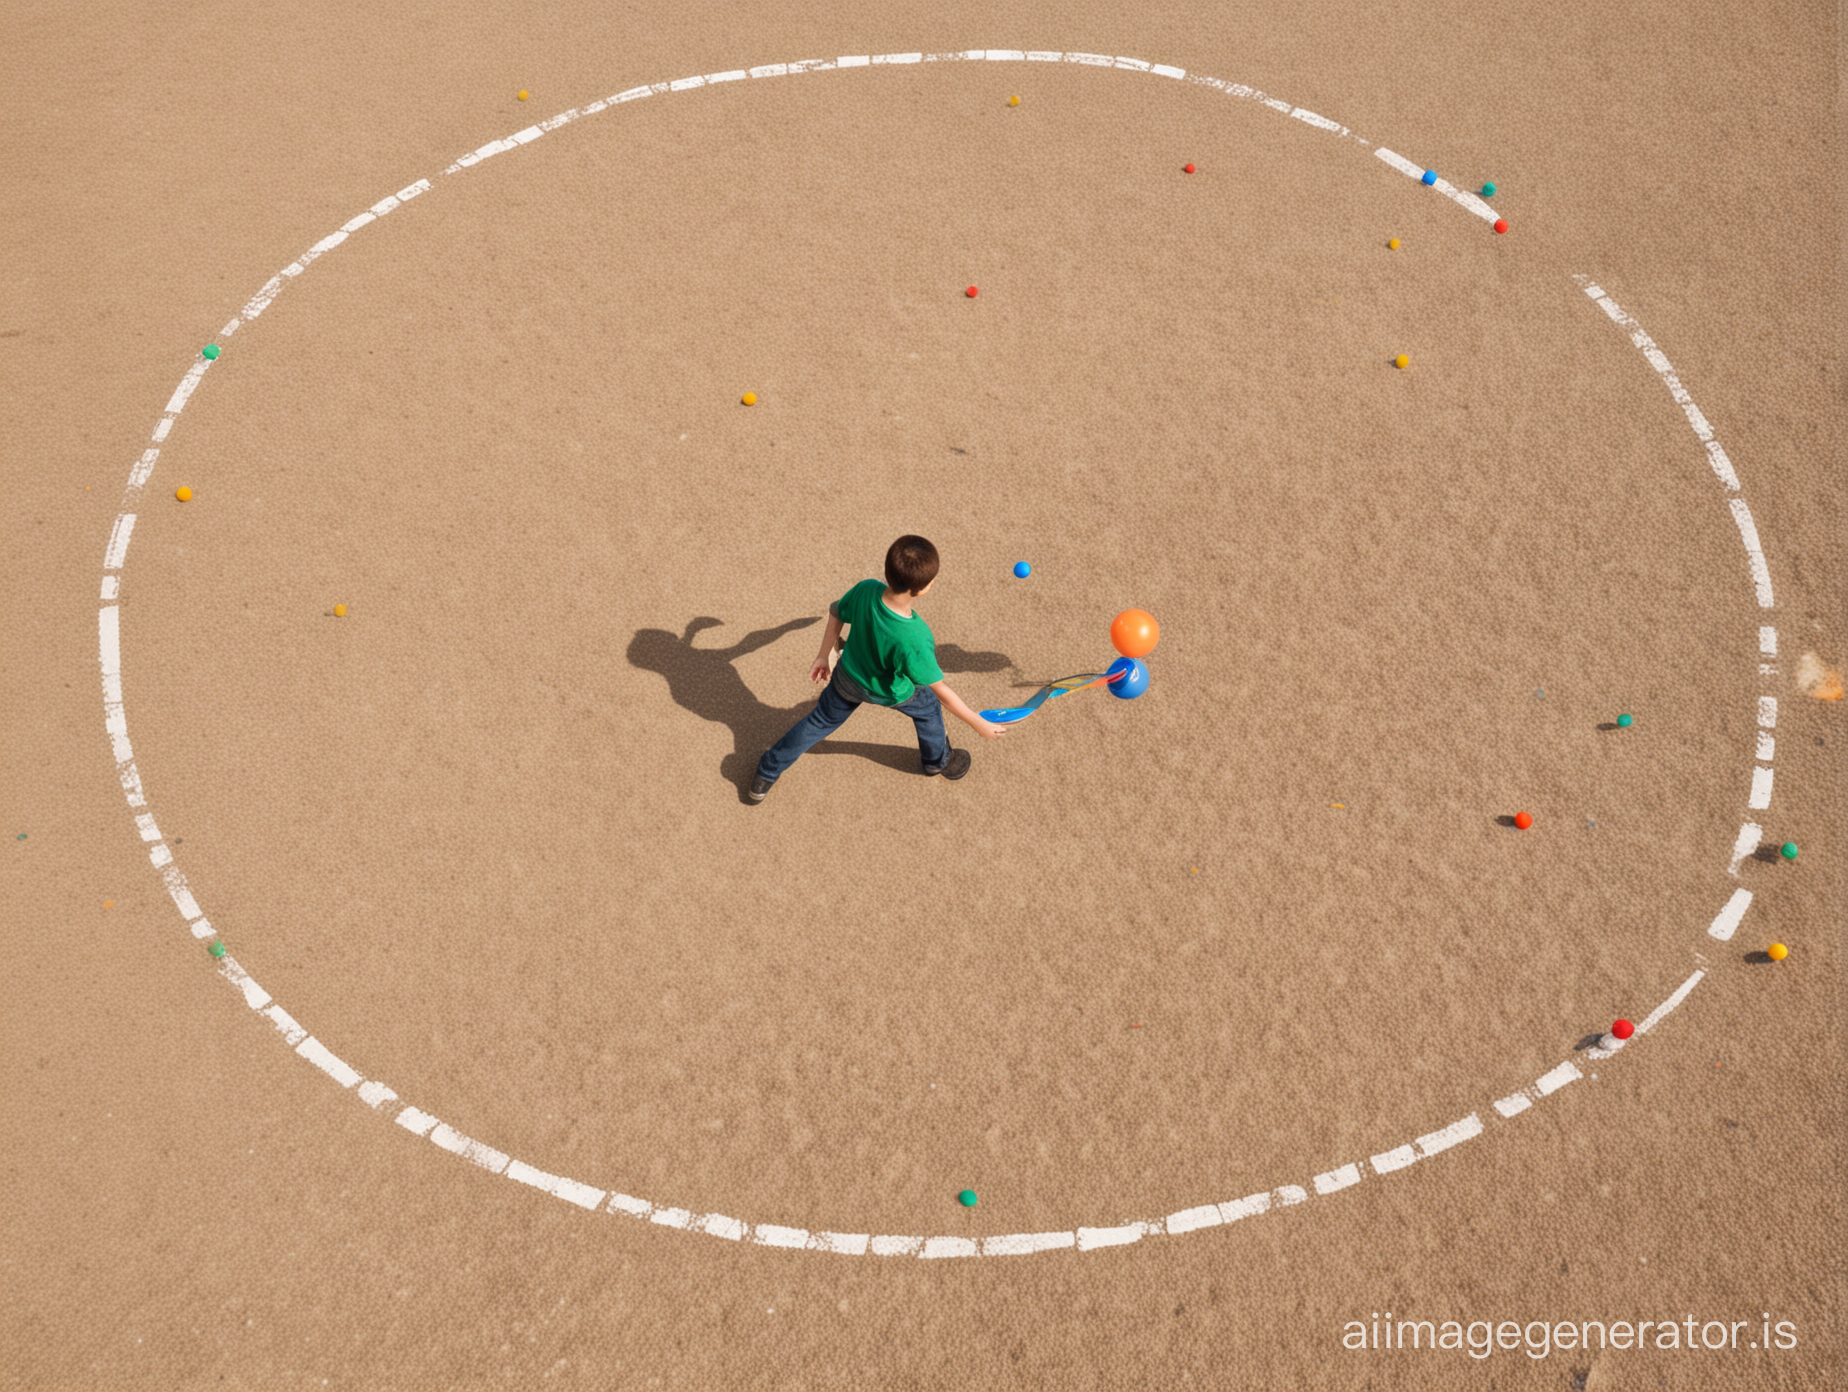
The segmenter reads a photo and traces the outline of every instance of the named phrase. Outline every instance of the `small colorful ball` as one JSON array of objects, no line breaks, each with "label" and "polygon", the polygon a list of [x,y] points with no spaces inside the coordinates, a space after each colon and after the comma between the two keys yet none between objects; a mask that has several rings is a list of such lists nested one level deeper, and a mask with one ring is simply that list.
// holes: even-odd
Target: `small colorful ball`
[{"label": "small colorful ball", "polygon": [[1008,104],[1012,107],[1017,107],[1020,103],[1021,98],[1017,95],[1010,95]]},{"label": "small colorful ball", "polygon": [[1434,186],[1437,181],[1437,176],[1433,170],[1426,170],[1422,176],[1421,181],[1425,186]]},{"label": "small colorful ball", "polygon": [[1183,172],[1190,174],[1196,173],[1196,167],[1193,163],[1189,163],[1184,166]]},{"label": "small colorful ball", "polygon": [[1031,568],[1030,564],[1024,561],[1016,562],[1012,569],[1014,575],[1018,578],[1027,578],[1031,573]]},{"label": "small colorful ball", "polygon": [[958,1201],[964,1208],[974,1208],[979,1201],[978,1196],[973,1189],[965,1189],[958,1194]]},{"label": "small colorful ball", "polygon": [[529,92],[526,90],[520,90],[516,95],[518,100],[525,101],[529,99]]},{"label": "small colorful ball", "polygon": [[1788,955],[1788,948],[1783,943],[1772,943],[1767,950],[1767,956],[1773,961],[1784,961]]},{"label": "small colorful ball", "polygon": [[347,606],[342,603],[337,603],[334,607],[333,612],[336,617],[344,617],[347,612]]},{"label": "small colorful ball", "polygon": [[1506,220],[1502,219],[1497,219],[1493,225],[1493,231],[1497,234],[1505,234],[1508,230],[1508,224]]},{"label": "small colorful ball", "polygon": [[1141,658],[1152,652],[1159,642],[1160,628],[1151,614],[1139,609],[1131,609],[1122,612],[1113,620],[1110,631],[1111,642],[1117,652],[1126,658]]},{"label": "small colorful ball", "polygon": [[1410,360],[1408,355],[1400,354],[1394,358],[1394,367],[1402,369],[1409,367]]},{"label": "small colorful ball", "polygon": [[1633,1024],[1628,1019],[1618,1019],[1613,1024],[1610,1033],[1619,1040],[1626,1040],[1633,1036],[1634,1030]]},{"label": "small colorful ball", "polygon": [[1149,684],[1149,673],[1145,664],[1134,658],[1123,657],[1114,662],[1106,672],[1111,675],[1122,673],[1121,677],[1109,682],[1107,688],[1113,695],[1121,699],[1134,699],[1146,691]]},{"label": "small colorful ball", "polygon": [[217,345],[213,344],[205,347],[202,351],[202,356],[208,360],[216,360],[220,355],[221,350]]},{"label": "small colorful ball", "polygon": [[1785,842],[1780,849],[1780,854],[1785,860],[1794,862],[1798,858],[1799,850],[1797,844],[1793,842]]},{"label": "small colorful ball", "polygon": [[977,297],[979,291],[976,285],[971,285],[966,288],[965,293],[966,297],[973,298]]},{"label": "small colorful ball", "polygon": [[208,949],[210,955],[215,958],[221,958],[225,956],[227,950],[225,944],[220,940],[215,940],[210,945]]},{"label": "small colorful ball", "polygon": [[757,400],[756,394],[752,392],[745,392],[741,398],[741,403],[746,406],[752,406],[756,404]]},{"label": "small colorful ball", "polygon": [[192,490],[188,487],[182,486],[177,489],[175,495],[177,500],[183,502],[191,500],[193,496]]},{"label": "small colorful ball", "polygon": [[1485,182],[1482,187],[1482,194],[1485,198],[1495,196],[1497,189],[1496,183],[1492,182]]},{"label": "small colorful ball", "polygon": [[1630,728],[1634,722],[1634,716],[1629,713],[1622,713],[1617,718],[1616,723],[1619,728]]},{"label": "small colorful ball", "polygon": [[1401,243],[1397,237],[1393,237],[1388,240],[1387,245],[1388,249],[1395,250],[1400,249]]},{"label": "small colorful ball", "polygon": [[1524,811],[1515,815],[1513,821],[1516,828],[1523,830],[1529,829],[1533,824],[1532,815]]}]

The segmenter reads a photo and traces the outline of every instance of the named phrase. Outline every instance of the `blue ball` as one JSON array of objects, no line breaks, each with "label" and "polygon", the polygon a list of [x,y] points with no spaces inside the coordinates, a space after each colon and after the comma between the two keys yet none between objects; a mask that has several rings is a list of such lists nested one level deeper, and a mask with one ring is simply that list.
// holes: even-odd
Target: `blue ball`
[{"label": "blue ball", "polygon": [[1426,170],[1422,177],[1422,183],[1426,186],[1434,186],[1438,178],[1433,170]]},{"label": "blue ball", "polygon": [[1031,573],[1031,567],[1027,562],[1022,561],[1016,563],[1013,567],[1013,574],[1018,578],[1027,578]]},{"label": "blue ball", "polygon": [[1138,659],[1122,657],[1112,664],[1106,673],[1113,675],[1119,672],[1128,672],[1122,679],[1110,682],[1106,688],[1114,695],[1122,699],[1134,699],[1146,691],[1149,684],[1149,674],[1146,665]]}]

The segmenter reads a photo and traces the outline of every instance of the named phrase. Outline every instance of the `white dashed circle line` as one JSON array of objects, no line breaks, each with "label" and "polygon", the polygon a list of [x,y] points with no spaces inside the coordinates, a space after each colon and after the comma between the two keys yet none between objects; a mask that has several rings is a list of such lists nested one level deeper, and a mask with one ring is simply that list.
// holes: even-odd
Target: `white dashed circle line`
[{"label": "white dashed circle line", "polygon": [[[287,1045],[373,1109],[392,1108],[398,1126],[472,1163],[585,1208],[735,1241],[822,1252],[934,1258],[1013,1255],[1072,1248],[1083,1251],[1222,1226],[1349,1188],[1371,1175],[1388,1175],[1484,1134],[1482,1114],[1476,1111],[1395,1148],[1337,1165],[1302,1185],[1287,1184],[1232,1200],[1202,1204],[1160,1217],[1064,1230],[978,1237],[881,1235],[810,1230],[660,1204],[543,1171],[465,1134],[403,1100],[385,1082],[365,1078],[301,1025],[228,954],[218,959],[218,970],[278,1031]],[[580,119],[631,101],[725,83],[873,66],[976,61],[1049,62],[1109,68],[1197,84],[1268,108],[1308,129],[1352,141],[1401,174],[1421,180],[1425,168],[1383,147],[1373,147],[1337,122],[1247,86],[1127,57],[1049,51],[975,50],[840,57],[735,70],[640,86],[552,117],[464,155],[443,172],[453,176]],[[165,440],[213,361],[200,358],[179,382],[145,450],[130,470],[124,501],[106,546],[98,629],[106,724],[121,784],[152,862],[195,939],[217,938],[157,827],[133,758],[123,701],[120,649],[120,577],[142,496]],[[1765,555],[1734,466],[1667,359],[1643,328],[1586,275],[1572,278],[1636,346],[1684,412],[1722,487],[1742,540],[1759,607],[1773,609],[1772,587]],[[425,178],[386,198],[320,241],[271,279],[219,333],[221,342],[261,315],[292,280],[355,233],[433,188]],[[1584,1075],[1569,1058],[1524,1087],[1484,1107],[1495,1126],[1511,1120]],[[1770,808],[1777,698],[1762,694],[1757,701],[1757,743],[1748,806],[1754,813]],[[1751,902],[1752,892],[1740,886],[1718,912],[1707,933],[1721,942],[1731,939]],[[1636,1026],[1631,1042],[1641,1038],[1687,998],[1706,973],[1696,970]],[[1488,223],[1497,215],[1482,198],[1437,179],[1433,189]],[[1763,828],[1747,819],[1731,852],[1730,875],[1759,847]],[[1760,677],[1776,676],[1777,637],[1774,625],[1759,627]],[[1626,1045],[1615,1041],[1584,1051],[1590,1060],[1606,1060]]]}]

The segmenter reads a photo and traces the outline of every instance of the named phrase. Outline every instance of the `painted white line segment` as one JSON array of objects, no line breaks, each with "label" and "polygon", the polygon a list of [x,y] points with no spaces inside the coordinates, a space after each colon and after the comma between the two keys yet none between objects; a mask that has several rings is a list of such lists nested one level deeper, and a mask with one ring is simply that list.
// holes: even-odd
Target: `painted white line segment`
[{"label": "painted white line segment", "polygon": [[1317,1195],[1327,1195],[1359,1183],[1362,1177],[1358,1164],[1351,1163],[1314,1177],[1312,1183]]},{"label": "painted white line segment", "polygon": [[1547,1096],[1581,1077],[1581,1073],[1571,1061],[1566,1061],[1538,1079],[1534,1085],[1535,1091],[1542,1097]]},{"label": "painted white line segment", "polygon": [[1743,498],[1729,499],[1729,505],[1742,539],[1747,554],[1759,606],[1765,608],[1774,607],[1772,588],[1767,563],[1749,507]]},{"label": "painted white line segment", "polygon": [[1774,770],[1768,767],[1759,766],[1754,768],[1749,803],[1749,807],[1754,810],[1764,810],[1769,808],[1771,801]]},{"label": "painted white line segment", "polygon": [[241,991],[247,1005],[254,1011],[261,1012],[272,998],[230,955],[219,960],[219,973]]},{"label": "painted white line segment", "polygon": [[540,1170],[516,1159],[508,1162],[506,1170],[507,1177],[549,1193],[591,1211],[600,1207],[605,1197],[605,1191]]},{"label": "painted white line segment", "polygon": [[[928,1258],[1016,1255],[1062,1249],[1092,1250],[1230,1224],[1308,1201],[1311,1189],[1290,1183],[1240,1199],[1183,1209],[1162,1220],[980,1237],[878,1235],[817,1232],[662,1205],[551,1174],[463,1134],[414,1106],[402,1105],[393,1118],[398,1126],[473,1164],[589,1209],[640,1218],[658,1226],[766,1246],[835,1253]],[[1060,62],[1187,80],[1265,107],[1305,126],[1369,146],[1336,121],[1248,86],[1130,57],[1057,51],[971,50],[956,52],[849,56],[765,65],[637,86],[486,143],[445,170],[455,174],[589,115],[641,98],[752,79],[845,69],[962,60]],[[127,737],[121,693],[119,578],[137,515],[126,508],[115,520],[106,550],[99,619],[99,657],[105,697],[105,723],[130,809],[147,805]],[[314,1038],[227,954],[216,968],[301,1056],[377,1110],[400,1100],[392,1088],[363,1076]],[[1635,321],[1586,276],[1574,277],[1612,321],[1629,330],[1633,344],[1656,372],[1702,442],[1714,473],[1730,493],[1740,490],[1736,470],[1667,358]],[[1319,1174],[1310,1183],[1322,1197],[1359,1185],[1368,1165],[1380,1176],[1441,1153],[1482,1133],[1480,1116],[1473,1113],[1417,1140]],[[261,314],[292,279],[354,234],[433,187],[423,178],[356,215],[266,282],[219,335],[224,339]],[[139,813],[135,823],[171,896],[195,937],[214,936],[149,813]],[[1583,1075],[1567,1060],[1524,1089],[1493,1103],[1495,1113],[1509,1120]],[[1769,571],[1752,517],[1742,498],[1728,500],[1748,556],[1760,606],[1772,607]],[[152,444],[163,443],[212,362],[203,358],[189,366],[153,430]],[[1724,941],[1736,930],[1752,894],[1740,888],[1714,921],[1709,935]],[[1482,198],[1438,179],[1434,189],[1477,217],[1492,220],[1496,213]],[[1643,1034],[1679,1005],[1704,975],[1697,971],[1636,1029]],[[133,498],[150,478],[160,450],[148,447],[129,471],[127,497]],[[1747,822],[1734,848],[1732,872],[1758,847],[1762,829]],[[1400,173],[1422,180],[1423,168],[1382,146],[1373,154]],[[1753,806],[1769,799],[1771,769],[1759,766],[1754,773]],[[1775,697],[1760,700],[1760,725],[1775,726]],[[1760,628],[1760,653],[1776,656],[1775,629]],[[1758,757],[1768,765],[1775,748],[1770,735],[1759,735]]]},{"label": "painted white line segment", "polygon": [[1414,1163],[1418,1157],[1414,1145],[1406,1144],[1372,1157],[1369,1164],[1377,1174],[1385,1175],[1407,1167]]},{"label": "painted white line segment", "polygon": [[327,1073],[345,1088],[355,1087],[361,1080],[360,1074],[336,1056],[311,1035],[298,1046],[296,1051],[309,1061]]},{"label": "painted white line segment", "polygon": [[508,1155],[460,1133],[439,1120],[430,1131],[428,1139],[440,1148],[457,1155],[496,1174],[504,1172],[511,1160]]},{"label": "painted white line segment", "polygon": [[713,1236],[735,1241],[742,1241],[746,1234],[747,1225],[741,1221],[719,1214],[705,1214],[693,1230]]},{"label": "painted white line segment", "polygon": [[[115,519],[106,551],[104,566],[105,570],[116,570],[122,567],[136,521],[136,514],[124,512]],[[151,467],[151,457],[159,452],[151,449],[147,453]],[[131,487],[137,486],[131,478]]]},{"label": "painted white line segment", "polygon": [[1111,1246],[1126,1245],[1140,1240],[1150,1232],[1149,1226],[1141,1222],[1124,1225],[1102,1228],[1080,1227],[1076,1230],[1078,1251],[1086,1251]]},{"label": "painted white line segment", "polygon": [[1716,475],[1729,491],[1738,491],[1741,486],[1729,458],[1718,440],[1708,440],[1706,446],[1710,463]]},{"label": "painted white line segment", "polygon": [[1733,847],[1729,868],[1729,873],[1736,876],[1743,861],[1757,850],[1762,837],[1762,828],[1754,823],[1747,822],[1743,824]]},{"label": "painted white line segment", "polygon": [[1646,1034],[1683,1002],[1705,975],[1704,970],[1696,970],[1677,989],[1643,1020],[1635,1025],[1635,1037]]},{"label": "painted white line segment", "polygon": [[292,1048],[308,1036],[308,1031],[304,1028],[278,1003],[272,1003],[259,1013],[268,1018]]},{"label": "painted white line segment", "polygon": [[1775,751],[1775,739],[1768,731],[1760,730],[1756,732],[1755,757],[1759,760],[1768,763],[1773,762]]},{"label": "painted white line segment", "polygon": [[1776,728],[1778,704],[1777,697],[1768,695],[1757,698],[1757,724],[1767,730]]},{"label": "painted white line segment", "polygon": [[1241,1199],[1220,1204],[1219,1209],[1223,1223],[1230,1224],[1246,1218],[1261,1216],[1269,1212],[1273,1205],[1274,1191],[1264,1191]]},{"label": "painted white line segment", "polygon": [[[762,1245],[795,1249],[805,1248],[808,1244],[809,1233],[803,1229],[770,1224],[758,1224],[752,1228],[752,1239]],[[941,1241],[946,1239],[933,1239]]]},{"label": "painted white line segment", "polygon": [[1221,1206],[1208,1204],[1169,1215],[1165,1222],[1167,1232],[1172,1235],[1196,1230],[1200,1228],[1220,1225],[1223,1221]]},{"label": "painted white line segment", "polygon": [[984,1256],[1026,1255],[1039,1252],[1072,1248],[1076,1243],[1076,1233],[1069,1231],[1007,1234],[981,1238],[981,1251]]},{"label": "painted white line segment", "polygon": [[362,1082],[358,1090],[358,1096],[370,1107],[376,1109],[397,1098],[396,1092],[384,1084],[375,1080]]},{"label": "painted white line segment", "polygon": [[1428,1158],[1482,1134],[1483,1126],[1476,1113],[1471,1114],[1439,1130],[1420,1137],[1416,1143],[1421,1158]]},{"label": "painted white line segment", "polygon": [[1753,898],[1753,892],[1742,887],[1735,891],[1719,912],[1708,930],[1710,936],[1719,941],[1727,941],[1732,938],[1740,924]]}]

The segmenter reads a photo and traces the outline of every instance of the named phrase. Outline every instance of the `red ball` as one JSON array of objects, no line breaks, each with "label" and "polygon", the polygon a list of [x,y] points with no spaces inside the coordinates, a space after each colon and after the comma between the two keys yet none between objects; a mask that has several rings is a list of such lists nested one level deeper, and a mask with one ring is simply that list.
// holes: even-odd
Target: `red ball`
[{"label": "red ball", "polygon": [[1634,1027],[1631,1022],[1626,1019],[1619,1019],[1614,1022],[1610,1032],[1618,1040],[1627,1040],[1634,1034]]},{"label": "red ball", "polygon": [[1184,166],[1184,172],[1191,174],[1197,171],[1194,164],[1190,163]]},{"label": "red ball", "polygon": [[1497,219],[1493,225],[1494,232],[1498,234],[1503,234],[1507,232],[1508,228],[1507,220]]},{"label": "red ball", "polygon": [[975,298],[978,294],[978,288],[972,284],[965,291],[966,296],[970,298]]},{"label": "red ball", "polygon": [[1528,812],[1520,812],[1515,815],[1514,824],[1518,829],[1525,830],[1531,827],[1533,823],[1533,817]]}]

